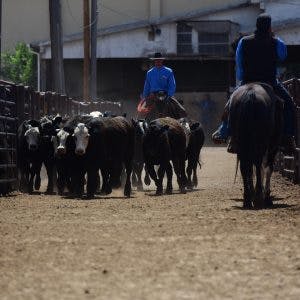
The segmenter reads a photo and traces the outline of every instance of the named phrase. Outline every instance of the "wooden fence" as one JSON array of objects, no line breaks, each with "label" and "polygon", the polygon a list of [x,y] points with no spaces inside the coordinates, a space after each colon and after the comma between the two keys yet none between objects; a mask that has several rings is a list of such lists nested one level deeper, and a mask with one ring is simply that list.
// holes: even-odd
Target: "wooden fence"
[{"label": "wooden fence", "polygon": [[121,102],[106,101],[88,102],[82,102],[74,100],[66,95],[50,92],[38,92],[34,90],[29,86],[17,85],[13,83],[0,80],[0,195],[4,195],[17,188],[18,175],[17,172],[17,130],[19,126],[24,120],[31,119],[40,119],[42,116],[59,114],[63,116],[70,116],[87,113],[94,111],[99,111],[103,112],[108,111],[118,115],[123,115],[123,106]]},{"label": "wooden fence", "polygon": [[0,196],[5,195],[16,188],[17,184],[17,130],[18,126],[17,109],[17,104],[15,94],[16,90],[12,85],[2,82],[0,85]]},{"label": "wooden fence", "polygon": [[276,165],[276,169],[285,177],[291,180],[295,183],[300,183],[300,79],[295,78],[284,82],[285,87],[287,88],[289,92],[297,106],[295,123],[296,129],[296,137],[295,135],[297,150],[294,156],[285,156],[282,152],[278,153]]}]

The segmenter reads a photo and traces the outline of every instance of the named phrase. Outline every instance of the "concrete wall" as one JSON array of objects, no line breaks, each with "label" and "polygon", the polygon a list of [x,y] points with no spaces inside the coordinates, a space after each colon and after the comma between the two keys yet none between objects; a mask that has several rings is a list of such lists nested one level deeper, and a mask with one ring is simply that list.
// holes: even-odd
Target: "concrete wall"
[{"label": "concrete wall", "polygon": [[[148,28],[137,29],[126,32],[112,34],[99,37],[97,41],[97,58],[126,58],[147,57],[154,52],[160,51],[169,55],[176,54],[176,40],[177,42],[176,33],[176,23],[171,24],[165,24],[160,26],[161,34],[155,37],[153,41],[148,39]],[[80,40],[73,41],[64,43],[64,57],[68,59],[71,58],[83,58],[83,41]],[[49,59],[51,56],[51,48],[48,46],[42,54],[42,59]]]},{"label": "concrete wall", "polygon": [[[194,0],[121,0],[103,0],[97,2],[100,4],[99,11],[98,28],[104,28],[116,25],[142,21],[147,21],[156,20],[162,17],[170,16],[172,14],[179,14],[183,12],[192,12],[196,9],[199,10],[224,6],[224,1],[220,0],[206,0],[202,1]],[[2,26],[2,49],[6,50],[13,48],[17,42],[21,41],[27,43],[46,40],[50,39],[49,24],[49,0],[2,0],[3,11]],[[83,32],[83,0],[61,0],[63,34],[68,35]],[[229,4],[237,4],[245,1],[230,0],[225,2]]]}]

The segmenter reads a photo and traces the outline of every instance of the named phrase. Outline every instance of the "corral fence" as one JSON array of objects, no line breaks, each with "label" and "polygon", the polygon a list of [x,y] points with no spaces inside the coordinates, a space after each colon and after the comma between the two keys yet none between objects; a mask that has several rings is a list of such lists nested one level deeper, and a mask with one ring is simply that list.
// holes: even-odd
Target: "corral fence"
[{"label": "corral fence", "polygon": [[295,183],[300,183],[300,79],[293,78],[293,79],[288,80],[283,83],[289,92],[297,106],[295,123],[296,127],[296,137],[295,135],[297,150],[295,155],[289,156],[285,155],[281,152],[278,153],[276,164],[276,170],[280,172],[283,176],[291,180]]},{"label": "corral fence", "polygon": [[28,86],[18,85],[13,83],[0,80],[0,196],[8,194],[9,192],[17,189],[18,185],[17,160],[17,130],[19,126],[24,120],[33,119],[39,119],[46,115],[54,115],[59,114],[62,116],[70,116],[88,113],[94,111],[99,111],[103,112],[108,111],[114,114],[123,115],[123,106],[122,102],[108,101],[97,101],[85,102],[75,100],[67,96],[52,92],[38,92]]}]

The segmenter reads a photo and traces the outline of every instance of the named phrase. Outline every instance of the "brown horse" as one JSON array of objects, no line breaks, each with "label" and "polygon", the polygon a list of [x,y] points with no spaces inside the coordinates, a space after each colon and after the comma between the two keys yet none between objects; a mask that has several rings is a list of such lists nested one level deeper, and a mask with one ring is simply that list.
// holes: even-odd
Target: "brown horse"
[{"label": "brown horse", "polygon": [[[270,197],[270,182],[273,169],[274,161],[279,145],[282,132],[283,123],[282,118],[283,111],[282,102],[279,98],[275,96],[271,87],[265,84],[255,83],[250,83],[240,87],[231,95],[229,121],[232,139],[234,139],[237,145],[237,157],[240,162],[240,168],[243,180],[244,188],[244,208],[252,208],[252,204],[256,208],[261,208],[272,205],[272,201]],[[256,170],[256,184],[254,189],[253,178],[253,166]],[[266,177],[264,182],[264,174]]]},{"label": "brown horse", "polygon": [[173,97],[167,97],[166,93],[162,91],[160,91],[150,95],[146,100],[146,105],[149,109],[148,108],[149,111],[145,117],[147,121],[151,121],[156,119],[159,118],[166,117],[170,117],[176,119],[187,117],[187,115],[184,107]]}]

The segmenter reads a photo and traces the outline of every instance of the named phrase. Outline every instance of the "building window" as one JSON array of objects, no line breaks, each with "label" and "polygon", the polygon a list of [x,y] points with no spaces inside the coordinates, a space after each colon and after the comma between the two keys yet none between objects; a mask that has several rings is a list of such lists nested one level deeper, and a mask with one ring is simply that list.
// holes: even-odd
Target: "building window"
[{"label": "building window", "polygon": [[188,22],[181,22],[177,24],[177,55],[188,56],[192,55],[209,56],[217,56],[228,57],[231,53],[231,43],[237,38],[239,30],[239,25],[228,21],[190,21]]},{"label": "building window", "polygon": [[198,51],[200,55],[210,55],[214,56],[223,55],[228,55],[229,49],[229,38],[228,33],[215,33],[199,32],[198,35]]},{"label": "building window", "polygon": [[177,53],[180,54],[191,54],[192,52],[192,27],[184,23],[178,23],[177,26]]}]

